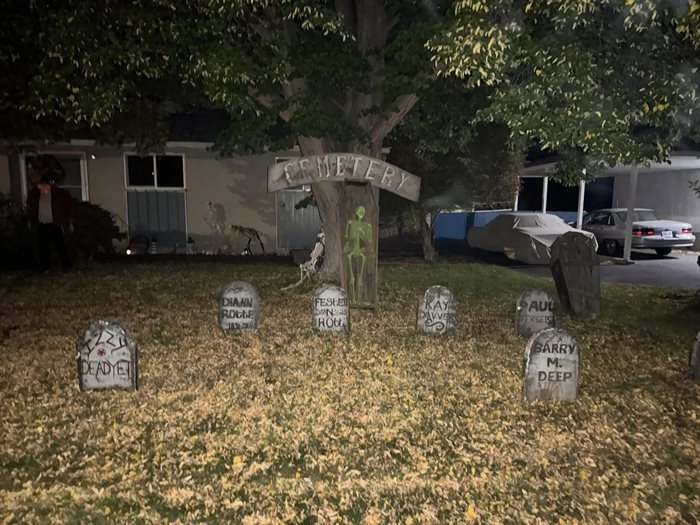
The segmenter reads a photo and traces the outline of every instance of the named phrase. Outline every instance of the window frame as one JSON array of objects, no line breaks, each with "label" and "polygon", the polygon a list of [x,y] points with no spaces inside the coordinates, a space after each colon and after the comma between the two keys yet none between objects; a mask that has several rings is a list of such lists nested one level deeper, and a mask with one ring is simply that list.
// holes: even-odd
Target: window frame
[{"label": "window frame", "polygon": [[598,212],[599,216],[595,219],[598,221],[593,224],[599,226],[610,226],[614,225],[614,221],[611,212],[606,211],[604,212]]},{"label": "window frame", "polygon": [[[139,154],[133,151],[128,151],[123,153],[124,186],[126,190],[139,191],[169,191],[182,192],[187,190],[186,158],[184,153],[176,153],[168,152]],[[183,186],[179,187],[162,187],[158,186],[158,180],[156,156],[181,156],[182,164]],[[149,156],[153,159],[154,183],[152,186],[136,185],[129,185],[128,160],[128,156],[133,156],[142,157]]]},{"label": "window frame", "polygon": [[[26,163],[28,157],[32,157],[38,155],[70,156],[79,158],[81,181],[81,200],[84,202],[90,202],[89,191],[89,181],[88,172],[87,155],[85,151],[56,150],[52,149],[33,152],[23,152],[19,154],[20,186],[23,202],[26,202],[29,191],[29,184],[27,179],[28,175]],[[70,187],[75,189],[75,186]]]}]

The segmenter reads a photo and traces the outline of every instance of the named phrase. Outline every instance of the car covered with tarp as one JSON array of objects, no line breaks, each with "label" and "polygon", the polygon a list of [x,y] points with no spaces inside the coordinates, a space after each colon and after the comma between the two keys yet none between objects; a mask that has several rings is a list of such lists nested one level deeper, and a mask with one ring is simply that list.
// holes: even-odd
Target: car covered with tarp
[{"label": "car covered with tarp", "polygon": [[467,241],[471,247],[487,251],[504,253],[510,259],[533,265],[549,265],[551,258],[551,246],[557,238],[568,232],[577,232],[592,238],[597,249],[597,243],[593,234],[570,226],[560,218],[552,214],[529,212],[507,212],[501,214],[482,227],[475,226],[469,229]]}]

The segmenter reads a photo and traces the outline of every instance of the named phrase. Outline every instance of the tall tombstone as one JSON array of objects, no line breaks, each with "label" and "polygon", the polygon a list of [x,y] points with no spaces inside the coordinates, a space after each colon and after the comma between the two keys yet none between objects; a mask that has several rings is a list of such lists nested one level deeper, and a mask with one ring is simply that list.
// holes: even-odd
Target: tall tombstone
[{"label": "tall tombstone", "polygon": [[691,378],[698,380],[700,380],[700,333],[699,331],[692,345],[689,357],[689,373]]},{"label": "tall tombstone", "polygon": [[312,330],[322,332],[349,332],[350,328],[349,309],[349,303],[348,296],[345,290],[338,286],[330,284],[326,284],[317,288],[314,292],[312,299]]},{"label": "tall tombstone", "polygon": [[517,301],[515,324],[517,334],[524,337],[528,337],[541,330],[547,328],[553,328],[555,325],[555,304],[552,298],[546,292],[539,290],[529,290],[520,295]]},{"label": "tall tombstone", "polygon": [[596,250],[596,244],[595,239],[578,232],[568,232],[556,239],[551,248],[551,271],[554,279],[562,310],[567,313],[579,316],[599,315],[601,306],[600,287],[600,268]]},{"label": "tall tombstone", "polygon": [[416,329],[418,332],[435,334],[445,334],[454,330],[455,326],[456,306],[453,294],[447,287],[436,285],[428,288],[418,303]]},{"label": "tall tombstone", "polygon": [[532,336],[527,344],[525,352],[525,364],[522,396],[526,401],[541,400],[575,401],[577,396],[579,373],[579,360],[580,350],[578,345],[572,337],[564,330],[553,328],[548,328],[538,332]]},{"label": "tall tombstone", "polygon": [[98,320],[89,327],[77,340],[76,345],[78,352],[77,359],[80,391],[85,391],[105,389],[136,389],[138,385],[138,345],[128,330],[116,321]]},{"label": "tall tombstone", "polygon": [[378,189],[387,190],[414,202],[418,201],[421,182],[420,178],[382,160],[355,153],[329,153],[287,160],[268,167],[268,191],[272,192],[309,184],[342,184],[343,188],[338,208],[338,216],[341,228],[340,278],[342,287],[346,290],[352,307],[375,307],[377,300],[378,266]]},{"label": "tall tombstone", "polygon": [[228,285],[222,292],[219,303],[219,325],[222,330],[227,331],[252,331],[257,329],[259,320],[260,310],[260,301],[257,293],[254,287],[248,283],[243,281],[235,281]]}]

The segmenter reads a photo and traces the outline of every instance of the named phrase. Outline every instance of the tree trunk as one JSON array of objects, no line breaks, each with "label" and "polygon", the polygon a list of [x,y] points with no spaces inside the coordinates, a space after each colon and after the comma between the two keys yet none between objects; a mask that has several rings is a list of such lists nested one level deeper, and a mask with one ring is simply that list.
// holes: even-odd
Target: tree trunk
[{"label": "tree trunk", "polygon": [[434,262],[437,258],[437,253],[433,245],[433,240],[434,226],[435,222],[431,215],[429,218],[428,212],[422,208],[418,207],[415,211],[420,227],[422,242],[424,260],[431,262]]},{"label": "tree trunk", "polygon": [[312,184],[312,191],[318,208],[322,226],[325,236],[325,251],[323,264],[318,274],[320,279],[329,280],[335,280],[339,278],[340,268],[340,256],[342,248],[342,237],[343,227],[340,221],[340,210],[342,198],[342,183],[332,182],[324,182],[322,183]]},{"label": "tree trunk", "polygon": [[[341,261],[346,218],[344,218],[344,211],[345,183],[339,182],[322,182],[311,185],[325,235],[325,252],[323,265],[317,276],[323,280],[338,280],[340,276]],[[313,137],[299,137],[298,141],[302,156],[318,155],[338,151],[335,144],[325,139]],[[381,141],[372,147],[368,147],[363,144],[355,142],[342,151],[378,157],[381,153]],[[378,217],[378,195],[377,198],[368,202],[366,206],[366,213],[368,218]],[[375,192],[379,191],[372,187]],[[375,236],[379,233],[374,231]]]},{"label": "tree trunk", "polygon": [[[334,182],[324,182],[311,185],[312,190],[319,213],[322,227],[325,235],[325,249],[323,265],[318,273],[319,278],[326,280],[335,280],[339,278],[342,234],[342,226],[340,222],[340,207],[342,196],[342,183]],[[298,141],[302,156],[318,155],[333,151],[332,146],[322,139],[314,137],[299,137]]]}]

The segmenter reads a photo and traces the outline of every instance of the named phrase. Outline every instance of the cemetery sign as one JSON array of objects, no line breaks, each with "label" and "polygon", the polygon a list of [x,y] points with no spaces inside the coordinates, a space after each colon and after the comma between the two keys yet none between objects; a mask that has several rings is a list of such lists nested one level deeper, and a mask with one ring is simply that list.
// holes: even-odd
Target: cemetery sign
[{"label": "cemetery sign", "polygon": [[326,154],[294,159],[272,165],[268,171],[268,192],[272,192],[312,183],[327,181],[351,181],[369,183],[381,189],[387,190],[414,202],[418,201],[421,179],[416,176],[382,160],[351,153],[330,153]]}]

